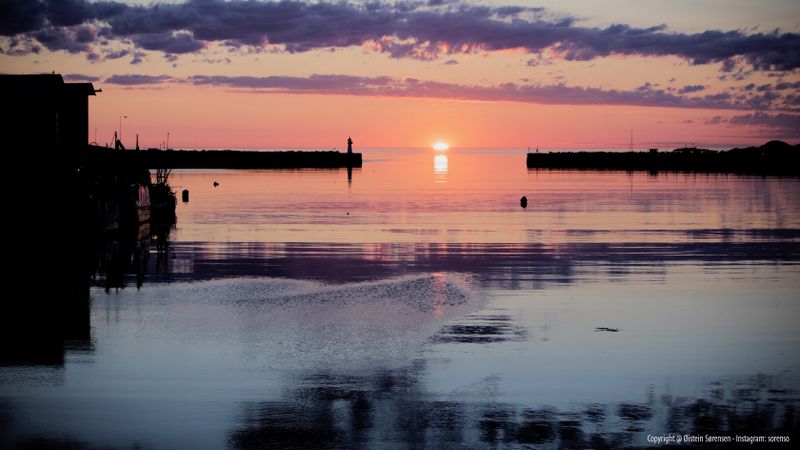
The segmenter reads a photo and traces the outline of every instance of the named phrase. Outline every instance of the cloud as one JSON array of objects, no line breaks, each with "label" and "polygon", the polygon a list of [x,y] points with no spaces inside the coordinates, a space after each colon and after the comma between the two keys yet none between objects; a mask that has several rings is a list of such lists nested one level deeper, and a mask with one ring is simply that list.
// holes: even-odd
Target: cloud
[{"label": "cloud", "polygon": [[689,96],[676,94],[648,83],[633,90],[622,90],[572,86],[561,84],[550,85],[509,83],[490,85],[470,85],[385,76],[370,77],[330,74],[315,74],[307,77],[287,76],[268,76],[262,77],[246,76],[196,75],[185,78],[175,78],[165,75],[121,75],[108,78],[107,83],[137,85],[168,82],[249,90],[254,92],[397,97],[411,97],[474,101],[503,101],[543,104],[596,105],[621,105],[684,108],[719,109],[766,109],[774,106],[782,97],[738,97],[726,92]]},{"label": "cloud", "polygon": [[727,121],[732,125],[739,126],[750,126],[761,127],[786,131],[791,133],[791,136],[800,136],[800,114],[788,114],[784,113],[772,114],[761,112],[734,116]]},{"label": "cloud", "polygon": [[157,84],[173,81],[173,78],[167,75],[159,75],[155,76],[149,75],[127,74],[121,75],[114,75],[104,79],[105,83],[128,86],[133,86]]},{"label": "cloud", "polygon": [[5,36],[13,36],[22,33],[35,31],[41,28],[44,24],[44,12],[41,3],[36,1],[4,0],[0,2],[0,35]]},{"label": "cloud", "polygon": [[74,28],[74,39],[76,43],[80,43],[85,44],[94,42],[96,40],[97,34],[96,30],[93,28],[84,26]]},{"label": "cloud", "polygon": [[62,74],[62,76],[66,81],[75,82],[96,82],[100,81],[100,77],[90,75],[80,74]]},{"label": "cloud", "polygon": [[111,59],[109,60],[117,59],[121,58],[130,54],[130,50],[124,49],[121,49],[117,50],[111,50],[105,53],[104,55],[105,59]]},{"label": "cloud", "polygon": [[775,90],[779,90],[779,91],[791,89],[796,90],[800,89],[800,81],[796,82],[789,82],[781,81],[775,84]]},{"label": "cloud", "polygon": [[81,28],[77,30],[73,30],[64,28],[48,27],[33,34],[33,37],[46,48],[51,51],[63,50],[72,53],[91,52],[91,46],[84,42],[88,34]]},{"label": "cloud", "polygon": [[724,124],[730,127],[747,127],[759,129],[761,135],[769,137],[773,139],[789,139],[800,138],[800,114],[780,113],[752,112],[752,113],[725,117],[717,115],[702,122],[706,125],[720,125]]},{"label": "cloud", "polygon": [[145,56],[146,56],[145,53],[137,50],[133,52],[132,56],[133,56],[130,62],[131,65],[138,65],[142,63]]},{"label": "cloud", "polygon": [[736,30],[709,30],[698,33],[670,32],[665,24],[643,29],[619,23],[604,28],[581,26],[575,17],[554,15],[546,9],[511,6],[489,7],[454,1],[415,1],[350,3],[330,0],[307,2],[291,0],[269,1],[237,0],[190,0],[180,3],[153,3],[140,7],[111,1],[61,0],[3,0],[0,7],[0,36],[31,35],[51,50],[74,48],[68,45],[50,46],[45,30],[88,25],[106,27],[103,35],[111,39],[132,40],[139,48],[170,53],[188,53],[203,50],[205,43],[217,42],[232,46],[262,47],[266,45],[279,46],[286,52],[302,52],[319,49],[359,46],[398,58],[435,59],[448,54],[519,49],[537,55],[547,50],[557,58],[583,61],[612,55],[655,56],[675,56],[696,64],[721,63],[721,70],[730,72],[744,63],[758,70],[788,71],[800,68],[800,34],[776,31],[752,33]]},{"label": "cloud", "polygon": [[315,74],[308,77],[276,76],[259,77],[245,76],[209,76],[197,75],[189,77],[186,82],[197,85],[208,85],[247,89],[266,90],[277,92],[310,93],[327,94],[373,95],[377,92],[390,89],[395,80],[389,77],[362,77],[346,75],[321,75]]},{"label": "cloud", "polygon": [[133,40],[139,47],[148,50],[155,50],[167,53],[174,54],[192,53],[201,50],[204,46],[203,42],[194,39],[193,34],[186,32],[177,32],[173,33],[161,33],[140,35]]},{"label": "cloud", "polygon": [[687,85],[678,90],[679,94],[683,94],[697,92],[705,90],[706,87],[702,85]]},{"label": "cloud", "polygon": [[42,48],[34,39],[28,36],[24,36],[22,37],[15,37],[0,39],[0,54],[5,54],[11,56],[22,56],[32,54],[37,54],[41,52]]}]

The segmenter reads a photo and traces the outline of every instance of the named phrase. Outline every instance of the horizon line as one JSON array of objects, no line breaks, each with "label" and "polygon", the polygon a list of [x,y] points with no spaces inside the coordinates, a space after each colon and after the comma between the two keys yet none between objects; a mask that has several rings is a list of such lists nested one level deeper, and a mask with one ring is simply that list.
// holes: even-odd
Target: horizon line
[{"label": "horizon line", "polygon": [[[205,147],[192,146],[166,149],[152,147],[140,148],[144,150],[200,151],[204,150],[209,151],[256,151],[260,150],[269,151],[341,151],[346,152],[346,148],[314,146],[290,146],[252,147],[247,146],[237,147]],[[632,151],[645,151],[655,148],[661,149],[698,148],[717,150],[722,150],[738,148],[758,147],[775,140],[786,142],[790,145],[800,145],[800,141],[794,144],[781,139],[767,139],[761,145],[743,144],[709,145],[693,142],[687,142],[683,144],[673,144],[660,146],[656,143],[651,146],[636,147]],[[631,151],[627,144],[617,146],[538,146],[538,150],[542,151],[563,150],[610,150]],[[482,150],[515,151],[521,150],[526,152],[536,150],[535,146],[492,147],[487,146],[450,146],[447,151],[436,151],[442,154],[456,150]],[[431,146],[367,146],[360,149],[354,149],[354,153],[361,153],[365,150],[416,150],[435,151]],[[137,151],[128,147],[125,151]],[[112,148],[98,145],[96,146],[102,148]]]}]

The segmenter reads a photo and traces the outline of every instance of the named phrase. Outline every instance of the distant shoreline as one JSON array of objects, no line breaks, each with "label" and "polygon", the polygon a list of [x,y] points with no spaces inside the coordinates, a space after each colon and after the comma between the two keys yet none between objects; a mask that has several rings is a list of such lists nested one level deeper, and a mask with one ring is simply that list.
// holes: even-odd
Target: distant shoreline
[{"label": "distant shoreline", "polygon": [[791,145],[781,141],[771,141],[759,147],[736,148],[723,151],[695,148],[681,148],[670,151],[659,150],[618,152],[602,151],[565,151],[542,153],[528,153],[526,163],[529,169],[624,170],[628,171],[671,172],[708,172],[795,176],[800,176],[800,145]]}]

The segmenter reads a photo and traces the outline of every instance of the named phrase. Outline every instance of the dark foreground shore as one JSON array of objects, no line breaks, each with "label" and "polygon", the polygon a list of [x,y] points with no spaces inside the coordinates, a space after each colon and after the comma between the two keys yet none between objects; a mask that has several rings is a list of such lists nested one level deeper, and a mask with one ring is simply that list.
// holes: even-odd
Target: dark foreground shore
[{"label": "dark foreground shore", "polygon": [[201,150],[197,151],[183,150],[116,150],[107,148],[90,146],[83,154],[84,159],[103,165],[128,165],[151,168],[190,169],[255,169],[278,168],[329,168],[362,167],[362,153],[347,153],[332,151],[277,151],[271,152],[220,150]]},{"label": "dark foreground shore", "polygon": [[682,148],[669,151],[651,150],[647,152],[575,152],[527,153],[527,168],[541,169],[633,170],[641,170],[654,172],[666,171],[739,173],[800,176],[800,145],[791,145],[781,141],[771,141],[759,147],[737,148],[725,151],[719,151],[695,148]]}]

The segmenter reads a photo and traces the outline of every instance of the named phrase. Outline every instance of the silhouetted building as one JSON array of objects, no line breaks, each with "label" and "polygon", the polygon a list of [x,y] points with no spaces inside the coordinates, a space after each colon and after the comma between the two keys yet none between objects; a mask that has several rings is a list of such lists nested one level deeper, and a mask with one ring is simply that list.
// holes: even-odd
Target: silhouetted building
[{"label": "silhouetted building", "polygon": [[0,75],[0,86],[5,100],[2,113],[3,125],[7,126],[8,134],[2,137],[3,141],[23,147],[15,150],[23,150],[31,148],[69,151],[80,149],[88,145],[89,128],[88,109],[88,96],[95,95],[96,91],[91,83],[65,83],[61,75],[55,74],[44,74],[40,75]]}]

